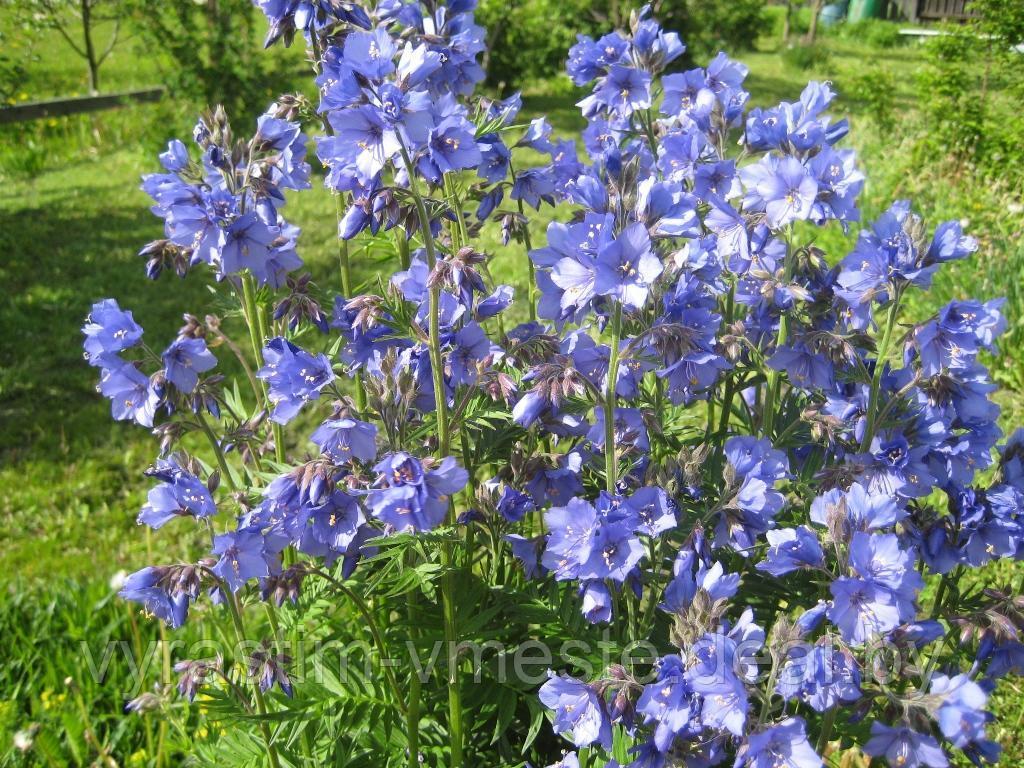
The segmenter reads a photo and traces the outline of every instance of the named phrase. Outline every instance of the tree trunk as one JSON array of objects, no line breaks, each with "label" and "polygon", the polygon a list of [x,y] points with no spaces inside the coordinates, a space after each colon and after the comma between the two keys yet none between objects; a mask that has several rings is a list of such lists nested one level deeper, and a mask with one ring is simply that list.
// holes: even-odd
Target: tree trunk
[{"label": "tree trunk", "polygon": [[97,94],[99,90],[99,65],[92,36],[91,0],[80,0],[80,13],[84,42],[85,53],[89,71],[89,86],[91,94]]},{"label": "tree trunk", "polygon": [[783,30],[783,41],[786,45],[789,43],[791,34],[793,9],[793,0],[787,0],[785,6],[785,10]]},{"label": "tree trunk", "polygon": [[812,0],[810,25],[804,43],[810,45],[815,42],[818,22],[823,0]]}]

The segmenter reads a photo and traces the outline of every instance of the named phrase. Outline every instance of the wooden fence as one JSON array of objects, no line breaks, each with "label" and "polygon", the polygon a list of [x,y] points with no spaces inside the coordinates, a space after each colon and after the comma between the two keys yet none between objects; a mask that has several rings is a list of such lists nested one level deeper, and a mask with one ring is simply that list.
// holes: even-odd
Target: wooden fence
[{"label": "wooden fence", "polygon": [[945,20],[964,20],[974,15],[967,8],[969,0],[891,0],[890,13],[913,22]]},{"label": "wooden fence", "polygon": [[17,122],[119,108],[134,103],[154,102],[160,100],[165,94],[166,88],[161,87],[111,94],[70,98],[31,102],[0,108],[0,124]]}]

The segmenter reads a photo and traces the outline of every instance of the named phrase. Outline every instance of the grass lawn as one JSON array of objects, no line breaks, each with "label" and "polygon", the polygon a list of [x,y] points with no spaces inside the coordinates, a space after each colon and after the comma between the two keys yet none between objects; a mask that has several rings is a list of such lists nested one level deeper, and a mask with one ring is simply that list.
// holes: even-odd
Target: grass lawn
[{"label": "grass lawn", "polygon": [[[40,609],[48,618],[39,653],[49,666],[22,662],[0,672],[0,766],[12,734],[30,720],[50,723],[57,734],[76,705],[72,698],[53,704],[65,675],[80,677],[82,660],[73,643],[90,636],[120,638],[132,627],[127,609],[109,599],[111,575],[147,564],[148,539],[133,522],[149,485],[141,472],[154,457],[156,445],[145,429],[111,421],[104,400],[95,393],[96,373],[82,361],[80,326],[93,301],[110,295],[135,313],[153,347],[171,339],[185,311],[197,315],[220,311],[220,301],[198,279],[146,281],[137,249],[162,233],[138,185],[140,174],[157,170],[156,155],[171,136],[187,134],[196,106],[165,103],[5,130],[0,140],[0,280],[7,295],[0,308],[0,521],[8,533],[0,541],[0,585],[11,596],[0,609],[0,658],[14,658],[18,627],[32,626]],[[925,304],[913,308],[921,316],[952,298],[1008,296],[1011,330],[997,376],[1003,386],[1004,427],[1024,423],[1024,313],[1017,286],[1024,261],[1020,217],[1002,214],[1017,200],[1007,189],[954,176],[912,160],[912,140],[870,118],[875,103],[842,98],[834,114],[849,117],[853,127],[849,143],[858,149],[869,181],[862,203],[868,220],[897,197],[910,197],[932,225],[946,218],[964,218],[983,246],[977,260],[943,270]],[[892,107],[899,121],[906,118],[914,100],[914,72],[922,63],[916,46],[878,49],[847,40],[828,39],[829,57],[808,70],[795,69],[771,46],[738,56],[752,69],[748,84],[757,105],[796,99],[807,79],[828,79],[855,92],[874,75],[894,84]],[[337,289],[334,207],[329,195],[316,184],[313,190],[293,195],[286,213],[303,230],[299,251],[323,289]],[[49,42],[30,72],[24,92],[29,99],[83,91],[84,67]],[[525,112],[549,114],[558,134],[582,126],[565,80],[529,89]],[[131,55],[127,46],[102,71],[110,88],[150,85],[159,75],[159,67]],[[996,731],[1009,749],[1009,765],[1024,765],[1024,752],[1010,736],[1024,718],[1024,700],[1010,683],[998,704],[1005,718]],[[494,273],[524,289],[526,273],[518,246],[501,247],[496,231],[486,234],[495,258]],[[116,713],[120,702],[116,687],[89,687],[85,696],[92,711]],[[159,537],[160,560],[186,555],[191,541]],[[822,243],[836,259],[855,235],[830,232]],[[357,278],[369,281],[377,265],[356,253]],[[139,748],[141,735],[122,734],[116,751]],[[549,209],[538,216],[534,241],[540,241]],[[97,616],[107,617],[101,629],[93,626]],[[83,610],[67,608],[78,600]]]}]

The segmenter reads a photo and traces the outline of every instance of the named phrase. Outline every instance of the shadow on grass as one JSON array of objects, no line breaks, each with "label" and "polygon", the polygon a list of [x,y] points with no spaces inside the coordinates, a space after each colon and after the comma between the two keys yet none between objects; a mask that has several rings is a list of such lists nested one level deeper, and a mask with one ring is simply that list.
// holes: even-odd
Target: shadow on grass
[{"label": "shadow on grass", "polygon": [[126,173],[106,173],[102,164],[87,164],[42,178],[38,183],[13,187],[21,194],[0,194],[0,249],[5,255],[0,272],[7,298],[0,307],[0,324],[5,330],[0,356],[0,454],[5,465],[29,457],[55,456],[67,450],[67,442],[81,443],[82,452],[108,437],[109,413],[95,391],[97,374],[82,358],[80,326],[94,301],[110,295],[135,313],[151,346],[161,348],[179,326],[181,313],[200,296],[201,286],[195,280],[152,283],[145,279],[137,248],[160,234],[159,224],[146,209],[143,196],[131,188],[124,189]]}]

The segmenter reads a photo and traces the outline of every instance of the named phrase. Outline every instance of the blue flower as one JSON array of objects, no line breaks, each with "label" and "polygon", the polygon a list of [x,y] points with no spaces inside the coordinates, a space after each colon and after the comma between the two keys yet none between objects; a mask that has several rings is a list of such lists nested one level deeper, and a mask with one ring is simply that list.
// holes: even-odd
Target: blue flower
[{"label": "blue flower", "polygon": [[118,358],[104,360],[105,366],[101,372],[99,389],[104,396],[111,400],[111,409],[113,417],[117,420],[132,420],[142,426],[152,427],[156,409],[162,398],[160,393],[147,377],[134,364],[122,361]]},{"label": "blue flower", "polygon": [[774,353],[766,362],[768,366],[777,371],[785,371],[793,385],[802,389],[831,389],[834,381],[834,366],[830,360],[820,353],[811,350],[805,344],[797,343],[780,347]]},{"label": "blue flower", "polygon": [[302,406],[308,401],[318,399],[322,390],[335,379],[329,359],[323,354],[311,355],[282,337],[275,337],[263,349],[265,364],[257,373],[257,377],[266,381],[268,385],[268,398],[273,405],[272,420],[284,425],[297,415]]},{"label": "blue flower", "polygon": [[806,724],[801,718],[791,717],[748,736],[737,752],[736,768],[777,768],[782,765],[791,768],[820,768],[824,764],[807,739]]},{"label": "blue flower", "polygon": [[600,580],[586,580],[581,583],[580,589],[581,611],[584,617],[592,624],[610,622],[612,618],[613,597],[606,583]]},{"label": "blue flower", "polygon": [[232,592],[236,592],[249,580],[269,576],[272,557],[265,549],[264,537],[259,530],[249,529],[239,529],[214,536],[212,553],[220,557],[210,570],[220,577]]},{"label": "blue flower", "polygon": [[553,222],[547,228],[548,247],[530,252],[530,258],[539,269],[537,280],[542,295],[538,310],[539,316],[560,322],[581,317],[589,308],[595,296],[596,258],[598,252],[612,237],[612,218],[589,213],[582,223],[569,225]]},{"label": "blue flower", "polygon": [[793,157],[785,157],[780,160],[773,155],[767,155],[761,162],[741,168],[738,175],[748,189],[743,206],[749,210],[764,211],[768,225],[772,230],[778,230],[793,222],[809,218],[818,192],[818,185],[801,162]]},{"label": "blue flower", "polygon": [[596,742],[606,749],[611,749],[612,741],[610,720],[603,701],[591,687],[581,681],[571,677],[557,675],[549,670],[549,680],[540,688],[539,696],[542,703],[549,709],[554,711],[553,729],[557,734],[568,733],[573,743],[578,747],[587,746]]},{"label": "blue flower", "polygon": [[800,526],[794,530],[790,528],[766,531],[766,536],[769,546],[765,559],[757,564],[757,569],[779,577],[801,568],[809,568],[823,565],[824,555],[816,534],[805,526]]},{"label": "blue flower", "polygon": [[738,590],[740,578],[738,574],[726,574],[721,563],[716,562],[709,567],[702,562],[698,562],[691,551],[684,549],[676,559],[673,568],[673,578],[666,587],[663,601],[659,606],[662,610],[672,613],[684,612],[693,601],[698,591],[703,591],[713,602],[734,596]]},{"label": "blue flower", "polygon": [[367,503],[373,515],[398,532],[431,530],[445,521],[451,496],[460,491],[468,482],[468,473],[451,457],[446,457],[435,467],[403,452],[386,455],[373,469],[379,474],[376,486],[368,492]]},{"label": "blue flower", "polygon": [[629,117],[634,111],[646,109],[651,106],[650,93],[651,75],[641,70],[613,63],[608,73],[592,95],[579,103],[585,117],[595,116],[603,111],[608,111],[621,118]]},{"label": "blue flower", "polygon": [[543,536],[531,539],[515,534],[510,534],[503,537],[509,543],[513,556],[522,563],[525,577],[530,580],[546,572],[546,570],[540,563],[541,554],[544,542]]},{"label": "blue flower", "polygon": [[437,124],[430,132],[426,147],[426,152],[417,162],[417,170],[429,181],[435,184],[439,183],[443,174],[479,166],[482,156],[475,139],[472,125],[460,117],[448,117]]},{"label": "blue flower", "polygon": [[536,506],[532,497],[509,486],[504,484],[495,509],[508,522],[518,522],[535,510]]},{"label": "blue flower", "polygon": [[[328,118],[335,135],[317,138],[317,154],[326,165],[352,168],[359,183],[370,184],[400,150],[400,146],[396,132],[381,110],[371,105],[360,105],[351,108],[329,112]],[[335,184],[335,188],[344,188]]]},{"label": "blue flower", "polygon": [[393,61],[396,51],[396,45],[387,29],[380,27],[370,32],[353,31],[344,38],[343,53],[344,61],[356,72],[371,80],[380,80],[394,72],[395,66]]},{"label": "blue flower", "polygon": [[715,532],[715,546],[730,546],[744,556],[749,556],[757,538],[774,526],[774,518],[784,505],[784,497],[774,486],[788,475],[788,463],[784,454],[772,448],[769,441],[746,436],[730,437],[725,444],[725,453],[732,475],[730,487],[734,494],[724,505]]},{"label": "blue flower", "polygon": [[267,272],[267,264],[272,252],[272,246],[279,236],[279,231],[269,226],[257,216],[255,212],[250,211],[236,218],[222,232],[222,242],[220,248],[220,259],[221,269],[224,274],[236,274],[248,269],[265,283]]},{"label": "blue flower", "polygon": [[848,703],[860,699],[860,670],[851,652],[825,640],[810,647],[800,645],[790,649],[778,678],[776,691],[786,699],[798,698],[811,706],[815,711],[823,712],[844,702]]},{"label": "blue flower", "polygon": [[183,516],[192,516],[196,518],[205,518],[216,514],[216,505],[207,487],[195,475],[184,469],[174,457],[168,459],[159,459],[154,468],[146,474],[161,480],[160,484],[149,491],[146,504],[142,508],[138,517],[138,522],[157,529],[176,517]]},{"label": "blue flower", "polygon": [[583,549],[589,554],[585,559],[580,556],[579,578],[600,580],[607,579],[620,583],[624,582],[645,555],[644,547],[634,535],[631,527],[627,522],[603,519],[592,532],[590,540],[585,543]]},{"label": "blue flower", "polygon": [[538,210],[542,201],[551,205],[555,205],[555,178],[552,172],[552,168],[550,166],[541,168],[531,168],[516,172],[510,196],[513,200],[522,200],[524,204],[528,205]]},{"label": "blue flower", "polygon": [[162,356],[167,380],[183,393],[192,393],[198,384],[198,374],[208,371],[216,366],[217,360],[207,348],[205,340],[198,338],[189,338],[179,337],[164,352]]},{"label": "blue flower", "polygon": [[377,426],[348,417],[326,420],[316,430],[310,438],[320,449],[322,453],[336,463],[343,464],[353,460],[370,461],[376,459],[377,449],[376,444]]},{"label": "blue flower", "polygon": [[588,36],[578,35],[576,44],[570,48],[566,69],[576,86],[583,86],[605,73],[608,67],[622,60],[627,53],[630,44],[620,35],[614,32],[606,35],[596,42]]},{"label": "blue flower", "polygon": [[746,722],[749,702],[744,682],[737,674],[737,645],[734,639],[718,633],[709,633],[699,639],[690,650],[686,678],[691,690],[702,695],[701,721],[704,726],[729,732],[734,736],[742,736]]},{"label": "blue flower", "polygon": [[180,569],[164,566],[144,568],[128,576],[118,594],[123,599],[142,604],[146,612],[164,621],[172,628],[177,628],[183,625],[186,619],[190,599],[195,597],[186,581],[180,578]]},{"label": "blue flower", "polygon": [[643,224],[635,223],[630,225],[617,235],[613,241],[599,251],[595,264],[594,290],[596,294],[614,297],[628,310],[641,310],[645,304],[651,288],[664,269],[661,261],[651,249],[650,238]]},{"label": "blue flower", "polygon": [[932,489],[936,481],[932,475],[926,462],[931,446],[927,445],[912,445],[904,433],[894,430],[881,430],[872,440],[869,450],[874,463],[866,469],[867,487],[874,493],[897,494],[902,497],[918,498],[927,495]]},{"label": "blue flower", "polygon": [[582,463],[580,456],[575,452],[561,458],[557,467],[539,470],[527,481],[525,489],[539,506],[562,504],[584,490],[579,476]]},{"label": "blue flower", "polygon": [[636,532],[654,537],[675,528],[677,524],[676,511],[676,504],[662,488],[646,486],[638,489],[622,502],[622,510],[627,515]]},{"label": "blue flower", "polygon": [[949,762],[938,743],[931,735],[918,733],[905,726],[891,727],[876,721],[871,724],[871,739],[862,747],[865,753],[874,757],[884,757],[891,768],[918,768],[922,766],[929,768],[947,768]]},{"label": "blue flower", "polygon": [[86,338],[83,345],[90,364],[96,366],[104,366],[105,358],[135,346],[141,341],[143,330],[134,320],[131,311],[122,310],[115,299],[106,299],[93,304],[82,331]]},{"label": "blue flower", "polygon": [[544,515],[544,521],[549,534],[542,560],[545,567],[554,573],[557,580],[575,580],[579,578],[581,569],[591,556],[595,532],[599,525],[598,513],[594,507],[583,499],[571,498],[565,506],[551,507]]},{"label": "blue flower", "polygon": [[854,577],[839,577],[830,586],[833,600],[826,613],[827,617],[839,629],[844,641],[852,645],[862,645],[877,635],[886,633],[901,624],[901,610],[896,604],[896,595],[887,587],[862,578]]},{"label": "blue flower", "polygon": [[656,679],[645,686],[636,706],[636,711],[643,715],[645,724],[655,723],[653,743],[659,752],[667,752],[677,734],[683,733],[700,716],[700,700],[687,682],[684,662],[677,654],[660,658],[656,665]]},{"label": "blue flower", "polygon": [[[614,450],[619,451],[629,448],[645,454],[651,449],[647,431],[641,410],[632,408],[616,408],[614,415],[613,432],[615,440]],[[586,437],[595,448],[603,452],[605,448],[605,414],[603,408],[596,408],[594,416],[594,423]]]},{"label": "blue flower", "polygon": [[885,300],[889,295],[890,288],[908,284],[927,288],[939,264],[921,252],[919,239],[921,224],[920,219],[910,211],[910,201],[897,201],[873,223],[871,231],[862,231],[853,251],[843,259],[837,281],[837,294],[853,307],[878,299]]},{"label": "blue flower", "polygon": [[843,539],[848,541],[855,531],[872,531],[892,526],[907,516],[907,512],[894,496],[886,493],[870,491],[861,483],[854,483],[846,493],[838,489],[832,489],[815,499],[811,504],[810,519],[814,522],[825,527],[830,531],[841,532]]},{"label": "blue flower", "polygon": [[299,544],[299,550],[314,555],[323,554],[315,544],[322,545],[335,553],[345,553],[356,540],[365,521],[365,517],[356,497],[336,488],[320,503],[308,510],[308,526],[303,532],[303,537]]},{"label": "blue flower", "polygon": [[477,174],[489,183],[494,184],[505,179],[508,173],[511,156],[511,152],[497,134],[487,134],[478,138],[478,144],[481,154],[481,162],[477,169]]},{"label": "blue flower", "polygon": [[984,710],[989,695],[965,674],[959,674],[951,678],[945,675],[938,674],[932,679],[929,691],[930,696],[938,697],[941,702],[938,708],[936,719],[944,736],[957,747],[964,749],[977,742],[984,742],[985,728],[988,722],[993,719],[992,715]]},{"label": "blue flower", "polygon": [[922,372],[927,376],[939,375],[949,369],[957,370],[969,367],[981,349],[992,349],[996,337],[1006,329],[1006,321],[999,309],[1005,300],[993,300],[983,304],[975,301],[951,302],[939,312],[936,318],[915,329],[913,335],[913,342],[919,354]]}]

